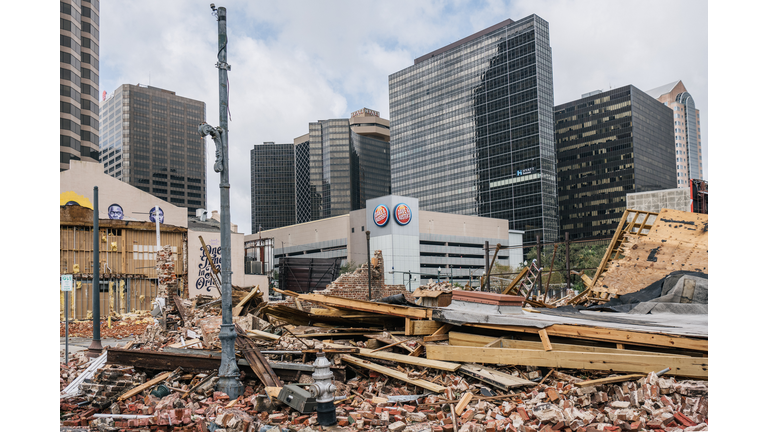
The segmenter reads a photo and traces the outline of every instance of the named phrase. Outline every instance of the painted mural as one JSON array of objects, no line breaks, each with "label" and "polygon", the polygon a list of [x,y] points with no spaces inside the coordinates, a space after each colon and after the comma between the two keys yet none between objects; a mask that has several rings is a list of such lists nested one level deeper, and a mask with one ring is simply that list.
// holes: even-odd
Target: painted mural
[{"label": "painted mural", "polygon": [[124,216],[124,212],[122,206],[116,203],[112,203],[108,208],[108,213],[109,219],[123,220]]},{"label": "painted mural", "polygon": [[[197,291],[197,295],[207,295],[220,296],[214,282],[210,263],[201,244],[198,249],[196,269],[197,267],[197,275],[194,283],[194,287]],[[216,269],[221,270],[221,251],[220,240],[217,238],[213,238],[205,245]]]},{"label": "painted mural", "polygon": [[[162,209],[163,208],[157,207],[157,211],[159,222],[160,223],[164,223],[164,213]],[[149,212],[149,220],[154,223],[156,220],[155,207],[152,207]]]},{"label": "painted mural", "polygon": [[71,205],[76,204],[93,210],[93,205],[90,200],[86,197],[78,194],[72,191],[67,191],[60,194],[60,206]]}]

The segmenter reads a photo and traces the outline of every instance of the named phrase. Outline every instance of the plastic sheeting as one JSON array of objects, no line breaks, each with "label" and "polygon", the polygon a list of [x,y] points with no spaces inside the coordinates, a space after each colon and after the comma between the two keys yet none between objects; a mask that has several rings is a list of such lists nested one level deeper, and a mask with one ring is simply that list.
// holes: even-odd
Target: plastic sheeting
[{"label": "plastic sheeting", "polygon": [[633,293],[623,295],[613,299],[604,304],[588,307],[561,307],[556,310],[563,312],[569,312],[583,310],[617,312],[636,314],[672,313],[677,314],[708,314],[708,277],[707,273],[684,271],[675,271],[645,288]]}]

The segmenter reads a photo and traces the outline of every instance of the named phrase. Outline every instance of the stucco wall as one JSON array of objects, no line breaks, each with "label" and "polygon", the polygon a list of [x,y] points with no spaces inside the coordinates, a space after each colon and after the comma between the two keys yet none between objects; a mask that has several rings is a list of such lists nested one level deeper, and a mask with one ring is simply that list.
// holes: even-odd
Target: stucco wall
[{"label": "stucco wall", "polygon": [[176,206],[104,173],[102,164],[98,163],[78,161],[70,161],[70,169],[60,173],[60,193],[61,205],[65,205],[69,201],[75,201],[84,207],[93,208],[94,185],[98,187],[99,219],[110,219],[109,207],[113,204],[117,204],[122,208],[123,220],[144,221],[150,221],[149,213],[157,204],[163,212],[163,219],[160,223],[183,227],[187,227],[187,208]]}]

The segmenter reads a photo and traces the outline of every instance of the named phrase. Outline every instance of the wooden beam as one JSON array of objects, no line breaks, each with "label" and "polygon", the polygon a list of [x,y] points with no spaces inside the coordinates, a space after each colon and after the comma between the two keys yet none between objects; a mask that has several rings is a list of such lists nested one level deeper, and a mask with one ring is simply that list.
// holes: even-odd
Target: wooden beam
[{"label": "wooden beam", "polygon": [[446,387],[441,386],[422,379],[410,379],[405,373],[373,363],[345,354],[341,355],[341,359],[356,366],[366,368],[402,381],[428,390],[437,393],[441,393],[445,391]]},{"label": "wooden beam", "polygon": [[533,386],[537,383],[521,378],[520,378],[475,364],[463,364],[458,371],[463,374],[468,375],[474,378],[506,391],[516,387],[525,386]]},{"label": "wooden beam", "polygon": [[408,356],[420,357],[421,355],[425,350],[424,345],[420,344],[418,344],[414,350],[410,353],[409,352]]},{"label": "wooden beam", "polygon": [[443,323],[437,321],[427,320],[415,320],[406,318],[406,335],[410,336],[413,335],[431,335],[435,333],[438,329],[442,327]]},{"label": "wooden beam", "polygon": [[[571,344],[555,343],[551,344],[553,350],[558,351],[587,352],[625,354],[647,354],[647,351],[631,350],[620,350],[613,348],[607,348],[592,346]],[[499,340],[492,337],[456,332],[450,332],[449,345],[484,347],[490,343]],[[542,346],[540,342],[518,340],[501,338],[500,348],[540,350]],[[661,356],[674,356],[679,354],[657,353],[652,353]]]},{"label": "wooden beam", "polygon": [[708,379],[708,359],[701,357],[675,356],[659,356],[651,354],[613,354],[601,353],[529,350],[501,348],[483,348],[442,345],[427,345],[427,359],[434,360],[464,362],[474,362],[479,359],[488,364],[508,364],[571,369],[608,370],[614,371],[644,373],[650,370],[660,370],[668,367],[672,370],[668,374],[704,379]]},{"label": "wooden beam", "polygon": [[538,331],[538,333],[540,337],[545,351],[552,351],[553,349],[548,336],[547,333],[546,329],[543,329]]},{"label": "wooden beam", "polygon": [[[649,333],[603,328],[572,325],[565,325],[555,324],[546,328],[548,335],[553,336],[566,337],[615,343],[621,343],[657,347],[684,349],[704,352],[708,352],[708,340],[679,336],[654,333]],[[539,328],[518,326],[475,323],[466,323],[465,326],[538,334]]]},{"label": "wooden beam", "polygon": [[122,401],[131,397],[138,394],[146,389],[166,380],[174,372],[167,372],[157,376],[149,381],[146,382],[124,393],[118,397],[117,401]]},{"label": "wooden beam", "polygon": [[483,346],[484,347],[492,347],[496,346],[499,347],[503,347],[501,342],[504,338],[502,337],[500,337],[495,339]]},{"label": "wooden beam", "polygon": [[[365,348],[359,348],[359,355],[361,356],[407,364],[424,367],[454,372],[461,366],[459,363],[446,362],[426,359],[421,357],[385,352],[372,352],[373,350]],[[345,347],[342,345],[327,343],[326,345],[333,347]]]},{"label": "wooden beam", "polygon": [[257,330],[247,330],[248,336],[252,336],[251,335],[265,339],[273,340],[277,340],[281,338],[281,336],[273,334],[268,332]]},{"label": "wooden beam", "polygon": [[632,374],[626,375],[605,378],[593,380],[583,381],[574,384],[579,387],[589,386],[593,386],[612,383],[622,382],[634,380],[638,380],[647,376],[648,375],[642,374]]},{"label": "wooden beam", "polygon": [[376,352],[381,351],[385,349],[390,348],[403,343],[407,341],[405,340],[401,340],[382,347],[376,349],[370,352]]},{"label": "wooden beam", "polygon": [[528,272],[529,271],[529,267],[524,267],[520,272],[513,280],[501,293],[501,294],[508,295],[513,288],[523,279]]},{"label": "wooden beam", "polygon": [[448,340],[450,335],[446,334],[438,334],[440,335],[428,336],[424,336],[423,340],[425,341],[423,342],[432,342]]},{"label": "wooden beam", "polygon": [[372,302],[318,294],[300,294],[297,299],[315,302],[320,304],[381,314],[417,319],[431,319],[431,309],[403,306]]}]

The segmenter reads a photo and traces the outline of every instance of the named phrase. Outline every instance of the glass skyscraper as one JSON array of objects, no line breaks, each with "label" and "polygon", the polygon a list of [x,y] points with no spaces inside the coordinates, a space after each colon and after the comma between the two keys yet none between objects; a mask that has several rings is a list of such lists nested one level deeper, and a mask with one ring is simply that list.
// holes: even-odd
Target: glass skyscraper
[{"label": "glass skyscraper", "polygon": [[570,239],[611,238],[626,208],[626,194],[676,188],[673,119],[673,111],[631,84],[604,92],[598,91],[586,94],[580,99],[555,107],[558,170],[559,208],[562,232],[568,232]]},{"label": "glass skyscraper", "polygon": [[199,124],[205,121],[205,102],[176,95],[173,91],[142,85],[123,84],[101,104],[101,115],[100,160],[104,166],[104,172],[175,205],[188,208],[188,215],[195,216],[195,209],[206,209],[206,162],[205,141],[197,130]]},{"label": "glass skyscraper", "polygon": [[524,231],[524,244],[534,243],[537,236],[543,241],[557,241],[558,235],[556,165],[553,117],[553,78],[548,23],[534,14],[518,21],[508,20],[416,59],[414,65],[389,76],[392,167],[392,194],[419,198],[421,210],[502,218],[510,221],[510,229]]},{"label": "glass skyscraper", "polygon": [[295,163],[294,144],[276,144],[272,142],[267,142],[262,145],[255,145],[251,152],[251,190],[254,191],[251,202],[251,213],[252,233],[275,228],[291,225],[295,223],[295,187],[296,183],[295,178],[296,168]]},{"label": "glass skyscraper", "polygon": [[[389,121],[380,118],[378,112],[364,108],[353,113],[351,118],[322,120],[309,124],[309,133],[295,139],[293,144],[271,144],[253,146],[251,163],[252,177],[252,232],[257,232],[259,224],[263,230],[347,214],[351,211],[365,208],[366,199],[389,195],[391,191],[390,176]],[[276,206],[282,206],[290,211],[279,210]]]}]

